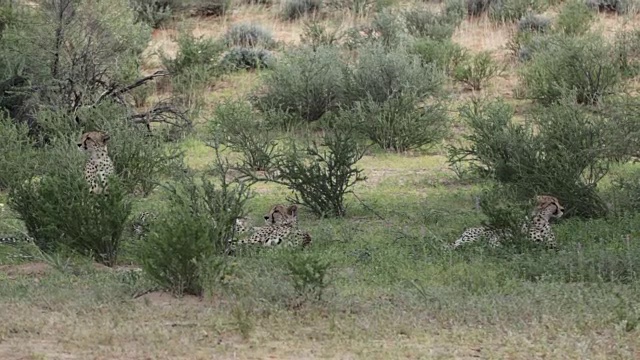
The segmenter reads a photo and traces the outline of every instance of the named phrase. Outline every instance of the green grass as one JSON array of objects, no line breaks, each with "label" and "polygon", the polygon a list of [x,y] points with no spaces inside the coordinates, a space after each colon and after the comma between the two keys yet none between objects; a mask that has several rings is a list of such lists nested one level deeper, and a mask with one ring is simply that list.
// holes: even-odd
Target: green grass
[{"label": "green grass", "polygon": [[[247,252],[233,259],[233,272],[223,285],[211,284],[202,300],[190,297],[179,299],[157,293],[134,297],[152,287],[145,276],[95,269],[89,263],[72,258],[69,267],[59,266],[51,259],[42,259],[53,265],[43,274],[28,273],[33,264],[13,265],[6,251],[1,252],[0,291],[1,355],[49,358],[65,353],[84,354],[85,358],[112,357],[137,358],[143,354],[189,359],[226,358],[238,353],[241,358],[302,358],[317,357],[396,358],[400,357],[455,358],[472,356],[527,359],[537,353],[566,358],[631,358],[640,341],[635,328],[640,316],[638,269],[640,253],[636,244],[640,235],[636,225],[640,218],[591,221],[567,220],[554,226],[562,248],[558,253],[535,250],[525,253],[474,246],[452,254],[441,249],[443,244],[453,241],[465,227],[478,224],[483,216],[474,207],[473,196],[479,192],[479,187],[458,184],[440,155],[405,156],[393,154],[377,154],[365,157],[360,163],[372,180],[355,189],[359,200],[350,195],[347,218],[317,220],[302,208],[299,225],[311,232],[314,242],[308,251],[329,263],[328,284],[322,302],[307,302],[299,306],[284,264],[289,252],[281,248]],[[259,184],[256,195],[248,204],[249,215],[257,225],[272,204],[285,202],[288,191],[280,186]],[[213,157],[208,148],[191,139],[183,144],[191,167],[204,171]],[[164,205],[158,192],[136,204],[136,209],[153,209]],[[135,257],[125,253],[123,263],[135,262]]]}]

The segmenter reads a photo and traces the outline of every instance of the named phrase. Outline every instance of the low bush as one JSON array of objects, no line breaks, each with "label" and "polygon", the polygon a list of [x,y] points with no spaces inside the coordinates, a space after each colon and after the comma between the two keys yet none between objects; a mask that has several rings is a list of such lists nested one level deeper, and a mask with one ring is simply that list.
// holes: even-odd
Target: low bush
[{"label": "low bush", "polygon": [[259,47],[270,48],[274,46],[275,42],[271,33],[260,25],[248,23],[237,23],[228,28],[228,29],[224,36],[225,43],[229,46],[236,46],[248,48],[253,47]]},{"label": "low bush", "polygon": [[494,21],[499,22],[513,22],[517,21],[530,12],[539,12],[544,11],[546,4],[544,1],[538,0],[492,0],[489,7],[489,18]]},{"label": "low bush", "polygon": [[634,77],[640,73],[640,30],[636,29],[629,31],[622,31],[617,34],[614,42],[615,54],[617,59],[617,63],[623,75],[627,77]]},{"label": "low bush", "polygon": [[596,104],[605,96],[614,92],[620,82],[621,76],[615,60],[615,52],[612,46],[600,36],[593,35],[578,38],[562,36],[549,39],[542,49],[538,52],[521,72],[521,79],[528,97],[536,100],[543,104],[550,104],[556,102],[570,91],[575,91],[578,102],[582,104]]},{"label": "low bush", "polygon": [[227,168],[218,157],[220,185],[216,185],[207,178],[197,179],[187,175],[177,183],[165,186],[165,194],[169,207],[151,225],[151,231],[140,245],[138,252],[143,269],[158,285],[177,294],[203,295],[205,280],[219,279],[225,272],[228,264],[224,255],[228,249],[228,241],[232,236],[235,219],[244,215],[243,208],[249,196],[248,189],[242,184],[226,182],[225,177]]},{"label": "low bush", "polygon": [[315,20],[307,21],[303,24],[303,32],[300,37],[301,43],[311,47],[312,49],[316,50],[322,46],[332,46],[338,44],[338,43],[344,35],[339,27],[331,29]]},{"label": "low bush", "polygon": [[324,290],[327,286],[327,271],[330,265],[328,262],[323,260],[314,254],[305,253],[303,254],[295,254],[295,256],[289,256],[286,262],[286,266],[288,274],[291,279],[296,294],[304,300],[321,300]]},{"label": "low bush", "polygon": [[288,20],[290,21],[295,20],[307,15],[312,14],[319,12],[323,5],[323,0],[286,0],[282,5],[281,16],[284,20]]},{"label": "low bush", "polygon": [[455,29],[459,24],[461,19],[454,14],[450,16],[446,14],[441,14],[435,13],[429,9],[421,7],[415,7],[410,9],[405,10],[402,14],[409,34],[418,37],[427,37],[436,40],[441,40],[450,39]]},{"label": "low bush", "polygon": [[453,76],[455,80],[464,84],[471,88],[473,90],[479,90],[485,86],[487,82],[496,76],[501,75],[503,68],[494,61],[489,52],[484,51],[476,54],[457,65],[453,72]]},{"label": "low bush", "polygon": [[629,216],[637,213],[640,208],[640,172],[637,168],[621,174],[618,174],[612,178],[612,189],[611,191],[614,202],[613,210],[617,216]]},{"label": "low bush", "polygon": [[327,8],[333,11],[341,12],[347,10],[356,15],[364,16],[376,10],[381,6],[381,2],[376,0],[325,0],[324,4],[325,4]]},{"label": "low bush", "polygon": [[233,3],[231,0],[183,0],[184,6],[189,13],[194,16],[224,16],[227,12],[231,10]]},{"label": "low bush", "polygon": [[169,0],[132,0],[130,2],[132,7],[136,14],[136,21],[144,22],[154,28],[158,28],[171,18],[175,1]]},{"label": "low bush", "polygon": [[0,151],[3,155],[0,159],[0,190],[6,190],[14,185],[19,184],[37,174],[40,159],[36,147],[36,143],[29,135],[29,130],[27,124],[15,124],[13,120],[0,114]]},{"label": "low bush", "polygon": [[[114,163],[116,173],[123,189],[127,194],[140,193],[146,195],[150,194],[162,178],[173,173],[182,166],[182,157],[176,146],[166,144],[162,136],[149,133],[147,129],[133,125],[127,115],[117,104],[104,102],[94,108],[85,108],[78,111],[76,115],[83,120],[81,129],[70,115],[44,111],[40,112],[38,120],[45,130],[56,139],[67,139],[69,134],[78,134],[95,129],[101,129],[110,134],[111,139],[108,145],[109,154]],[[72,138],[71,141],[77,141],[77,138]]]},{"label": "low bush", "polygon": [[398,96],[405,92],[410,91],[420,97],[438,93],[441,89],[444,82],[444,77],[434,64],[427,64],[423,66],[419,57],[411,54],[404,48],[398,48],[388,52],[382,45],[372,45],[361,50],[357,62],[347,73],[344,104],[350,106],[358,101],[369,100],[382,103],[393,97]]},{"label": "low bush", "polygon": [[221,60],[222,67],[227,71],[255,69],[264,69],[268,68],[272,65],[274,60],[271,52],[265,49],[241,47],[234,47],[224,54]]},{"label": "low bush", "polygon": [[397,12],[387,8],[375,14],[372,20],[369,28],[364,32],[369,32],[374,35],[375,43],[379,43],[388,48],[394,48],[405,43],[408,37],[407,30],[402,18]]},{"label": "low bush", "polygon": [[619,14],[637,13],[640,9],[640,3],[635,0],[587,0],[586,4],[592,9],[602,12],[613,12]]},{"label": "low bush", "polygon": [[545,33],[550,29],[551,25],[551,21],[548,17],[530,12],[529,12],[518,21],[518,32],[530,32]]},{"label": "low bush", "polygon": [[171,58],[164,56],[161,57],[164,66],[174,77],[191,72],[195,67],[203,68],[204,72],[212,76],[218,75],[220,71],[217,64],[219,58],[225,49],[224,43],[214,39],[201,37],[198,38],[186,33],[180,33],[176,39],[178,46],[178,51],[175,57]]},{"label": "low bush", "polygon": [[444,9],[443,11],[445,16],[452,20],[457,21],[462,21],[467,13],[465,0],[444,0]]},{"label": "low bush", "polygon": [[264,91],[254,100],[257,106],[261,111],[279,110],[296,115],[306,121],[314,121],[319,119],[327,112],[339,104],[343,96],[343,62],[337,47],[322,47],[314,50],[310,46],[287,51],[273,67],[273,71],[269,72],[264,79]]},{"label": "low bush", "polygon": [[556,26],[557,30],[569,35],[581,35],[587,32],[590,28],[591,24],[595,18],[593,13],[583,1],[575,0],[571,0],[564,4],[559,13],[556,20]]},{"label": "low bush", "polygon": [[44,251],[51,252],[65,248],[91,257],[109,267],[116,264],[125,224],[131,210],[131,205],[119,180],[115,176],[109,179],[109,196],[90,194],[88,185],[83,176],[84,160],[75,143],[59,144],[54,148],[50,148],[43,155],[42,163],[47,165],[41,167],[39,176],[32,176],[20,184],[16,184],[9,190],[9,205],[25,224],[28,234],[33,238],[36,245]]},{"label": "low bush", "polygon": [[597,191],[598,182],[608,173],[609,166],[616,157],[605,150],[611,141],[607,119],[592,114],[577,104],[574,99],[566,99],[550,107],[537,109],[526,124],[517,124],[512,121],[513,108],[501,101],[485,104],[475,103],[462,108],[461,115],[472,132],[463,139],[471,145],[450,148],[449,159],[451,164],[467,163],[476,172],[513,188],[521,199],[530,199],[539,194],[553,194],[567,207],[566,216],[602,217],[607,213],[607,207]]},{"label": "low bush", "polygon": [[468,58],[468,53],[465,48],[450,40],[440,41],[429,39],[419,39],[414,42],[409,50],[409,53],[418,55],[422,61],[423,66],[427,66],[427,64],[435,64],[438,69],[449,75],[453,75],[455,69]]},{"label": "low bush", "polygon": [[404,152],[437,143],[445,136],[449,122],[445,107],[441,103],[418,105],[421,99],[414,94],[408,93],[390,99],[383,103],[379,103],[371,100],[358,103],[353,111],[342,111],[338,116],[340,122],[352,122],[357,125],[359,130],[375,143],[385,150]]},{"label": "low bush", "polygon": [[325,130],[320,144],[314,141],[300,149],[300,144],[293,141],[290,146],[278,152],[273,161],[274,176],[259,177],[250,169],[246,168],[242,170],[246,177],[253,181],[265,181],[277,183],[285,186],[294,192],[293,198],[287,199],[293,203],[302,204],[308,208],[315,214],[321,217],[341,217],[346,215],[345,196],[351,192],[355,184],[366,179],[362,174],[363,170],[355,165],[364,155],[367,148],[359,143],[357,134],[354,125],[330,121]]},{"label": "low bush", "polygon": [[212,137],[221,136],[224,143],[231,147],[232,150],[242,153],[244,162],[243,167],[259,171],[265,171],[270,169],[273,156],[277,145],[276,138],[276,134],[270,130],[266,123],[258,119],[249,104],[233,101],[228,101],[217,106],[214,113],[214,120],[211,125],[211,131]]},{"label": "low bush", "polygon": [[221,75],[225,70],[219,60],[226,48],[223,42],[212,39],[198,38],[186,33],[182,33],[177,37],[178,51],[174,59],[161,56],[163,64],[171,74],[171,89],[174,96],[173,101],[183,109],[187,109],[186,118],[191,119],[197,118],[204,105],[203,92],[213,79]]}]

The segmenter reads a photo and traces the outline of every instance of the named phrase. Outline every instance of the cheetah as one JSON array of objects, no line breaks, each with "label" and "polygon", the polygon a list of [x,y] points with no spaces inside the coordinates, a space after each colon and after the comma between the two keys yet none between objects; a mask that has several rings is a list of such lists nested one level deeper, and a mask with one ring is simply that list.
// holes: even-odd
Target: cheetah
[{"label": "cheetah", "polygon": [[[564,208],[555,197],[546,195],[540,195],[535,198],[537,203],[531,214],[532,220],[524,222],[521,228],[521,233],[530,240],[536,243],[543,243],[552,248],[556,248],[556,237],[552,230],[549,222],[551,218],[560,218],[564,213]],[[483,237],[487,239],[490,245],[494,247],[499,246],[501,240],[511,237],[511,232],[507,229],[493,229],[483,226],[468,229],[452,244],[447,247],[453,249],[468,243],[474,242]]]},{"label": "cheetah", "polygon": [[97,131],[83,133],[78,146],[80,150],[88,153],[89,157],[85,165],[84,174],[85,178],[88,183],[89,187],[91,193],[99,194],[108,192],[107,178],[114,173],[115,168],[111,159],[108,154],[107,143],[111,137],[105,132]]},{"label": "cheetah", "polygon": [[292,245],[305,247],[311,244],[311,237],[309,233],[297,228],[297,205],[291,205],[285,208],[284,204],[273,205],[268,214],[264,216],[266,225],[262,227],[253,227],[253,234],[246,238],[238,240],[238,244],[261,244],[264,246],[269,246],[278,245],[283,243],[290,247]]}]

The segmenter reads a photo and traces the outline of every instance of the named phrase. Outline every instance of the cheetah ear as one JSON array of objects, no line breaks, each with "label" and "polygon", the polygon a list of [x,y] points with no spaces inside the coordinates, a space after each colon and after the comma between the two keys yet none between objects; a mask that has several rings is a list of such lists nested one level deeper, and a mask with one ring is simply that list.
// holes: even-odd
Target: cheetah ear
[{"label": "cheetah ear", "polygon": [[103,132],[102,135],[102,139],[105,144],[110,138],[111,138],[109,134],[105,132]]},{"label": "cheetah ear", "polygon": [[293,204],[294,205],[290,205],[287,209],[287,214],[293,216],[293,217],[297,217],[297,205]]}]

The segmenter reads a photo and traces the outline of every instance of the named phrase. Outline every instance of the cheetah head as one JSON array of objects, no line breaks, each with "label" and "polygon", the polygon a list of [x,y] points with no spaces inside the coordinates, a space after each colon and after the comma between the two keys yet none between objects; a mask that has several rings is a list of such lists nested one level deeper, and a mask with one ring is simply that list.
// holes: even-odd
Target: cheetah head
[{"label": "cheetah head", "polygon": [[293,204],[285,208],[285,205],[277,204],[272,207],[267,215],[263,216],[267,225],[273,225],[287,223],[293,223],[297,221],[297,205]]},{"label": "cheetah head", "polygon": [[554,217],[555,218],[560,218],[564,213],[564,207],[560,204],[558,199],[555,197],[547,195],[540,195],[536,196],[536,200],[537,204],[535,213],[540,214],[544,214],[548,216],[548,218]]},{"label": "cheetah head", "polygon": [[107,143],[110,139],[110,135],[105,132],[101,131],[93,131],[91,132],[87,132],[83,134],[78,144],[78,148],[82,151],[86,151],[91,152],[98,148],[106,148]]}]

